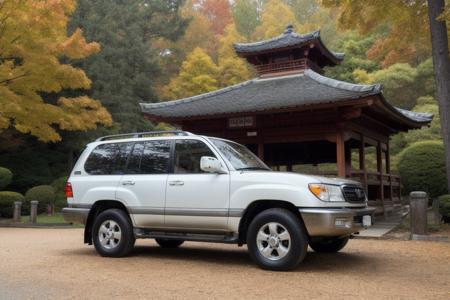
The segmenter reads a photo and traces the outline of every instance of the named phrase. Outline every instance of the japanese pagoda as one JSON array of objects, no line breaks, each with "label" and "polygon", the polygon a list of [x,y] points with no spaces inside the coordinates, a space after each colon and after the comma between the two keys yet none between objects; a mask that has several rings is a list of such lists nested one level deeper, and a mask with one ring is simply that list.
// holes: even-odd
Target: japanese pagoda
[{"label": "japanese pagoda", "polygon": [[294,32],[292,26],[288,26],[283,34],[272,39],[249,43],[238,43],[234,45],[236,53],[253,66],[258,74],[257,78],[215,91],[187,98],[158,103],[142,103],[141,108],[147,118],[154,121],[170,123],[183,129],[199,134],[226,138],[245,144],[270,166],[276,170],[296,171],[327,176],[349,177],[361,181],[366,188],[371,206],[376,206],[378,215],[387,217],[401,210],[401,179],[391,172],[389,150],[389,137],[399,132],[419,128],[430,123],[433,115],[413,112],[394,107],[385,100],[381,84],[367,85],[348,83],[325,77],[322,69],[338,65],[344,58],[344,54],[331,51],[322,42],[319,31],[302,35]]}]

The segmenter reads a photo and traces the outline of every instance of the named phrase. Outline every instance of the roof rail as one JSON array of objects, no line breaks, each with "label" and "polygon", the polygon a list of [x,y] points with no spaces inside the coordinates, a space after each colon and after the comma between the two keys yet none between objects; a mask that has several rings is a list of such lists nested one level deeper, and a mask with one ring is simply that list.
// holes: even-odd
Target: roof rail
[{"label": "roof rail", "polygon": [[181,136],[185,136],[194,135],[191,133],[186,131],[178,130],[169,130],[165,131],[154,131],[142,132],[130,133],[111,135],[101,137],[95,140],[98,141],[102,141],[118,139],[123,138],[139,138],[156,136],[173,135]]}]

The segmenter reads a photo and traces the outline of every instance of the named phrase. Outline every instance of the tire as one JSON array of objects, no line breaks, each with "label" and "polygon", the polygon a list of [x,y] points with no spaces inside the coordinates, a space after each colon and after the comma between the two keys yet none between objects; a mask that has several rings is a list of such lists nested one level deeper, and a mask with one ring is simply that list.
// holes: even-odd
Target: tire
[{"label": "tire", "polygon": [[288,210],[279,208],[272,208],[259,213],[251,222],[248,228],[247,235],[247,246],[251,257],[261,268],[276,271],[287,271],[296,267],[304,258],[307,252],[308,240],[303,223],[298,217]]},{"label": "tire", "polygon": [[156,238],[155,240],[161,248],[176,248],[183,244],[185,242],[182,240],[170,239],[166,239]]},{"label": "tire", "polygon": [[315,252],[320,253],[335,253],[339,251],[345,247],[349,240],[349,237],[345,237],[343,238],[328,238],[316,240],[311,240],[310,242],[310,246]]},{"label": "tire", "polygon": [[93,240],[96,251],[102,256],[107,257],[122,257],[128,255],[133,248],[134,247],[135,239],[131,222],[128,215],[123,210],[117,209],[108,209],[99,214],[94,221],[93,226]]}]

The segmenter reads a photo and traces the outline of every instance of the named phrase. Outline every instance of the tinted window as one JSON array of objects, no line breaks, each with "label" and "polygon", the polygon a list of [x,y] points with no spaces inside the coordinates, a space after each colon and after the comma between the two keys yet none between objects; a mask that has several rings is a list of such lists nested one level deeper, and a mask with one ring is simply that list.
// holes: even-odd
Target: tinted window
[{"label": "tinted window", "polygon": [[128,163],[127,174],[165,174],[169,172],[170,150],[170,141],[150,141],[144,142],[135,143],[133,150]]},{"label": "tinted window", "polygon": [[109,143],[97,146],[91,153],[88,158],[84,166],[85,170],[90,174],[95,175],[109,175],[122,174],[126,163],[127,158],[131,149],[132,143]]},{"label": "tinted window", "polygon": [[216,157],[210,149],[206,144],[200,141],[196,140],[177,140],[175,147],[175,160],[174,173],[204,173],[200,168],[200,161],[202,156]]}]

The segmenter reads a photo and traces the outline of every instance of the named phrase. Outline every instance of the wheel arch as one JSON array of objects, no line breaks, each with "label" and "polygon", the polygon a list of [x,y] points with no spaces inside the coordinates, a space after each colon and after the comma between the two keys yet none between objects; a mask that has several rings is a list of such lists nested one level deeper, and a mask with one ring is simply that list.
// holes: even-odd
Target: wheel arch
[{"label": "wheel arch", "polygon": [[108,209],[114,208],[122,210],[126,212],[131,221],[130,215],[128,210],[126,206],[121,202],[117,200],[97,200],[92,206],[90,210],[86,221],[84,233],[84,243],[92,245],[92,228],[95,218],[102,212]]},{"label": "wheel arch", "polygon": [[248,227],[253,219],[260,213],[268,209],[275,208],[283,208],[288,210],[292,212],[299,219],[301,226],[303,226],[306,232],[307,232],[301,215],[298,209],[295,205],[290,202],[281,200],[256,200],[249,204],[244,211],[241,219],[239,223],[239,245],[246,244],[247,232]]}]

